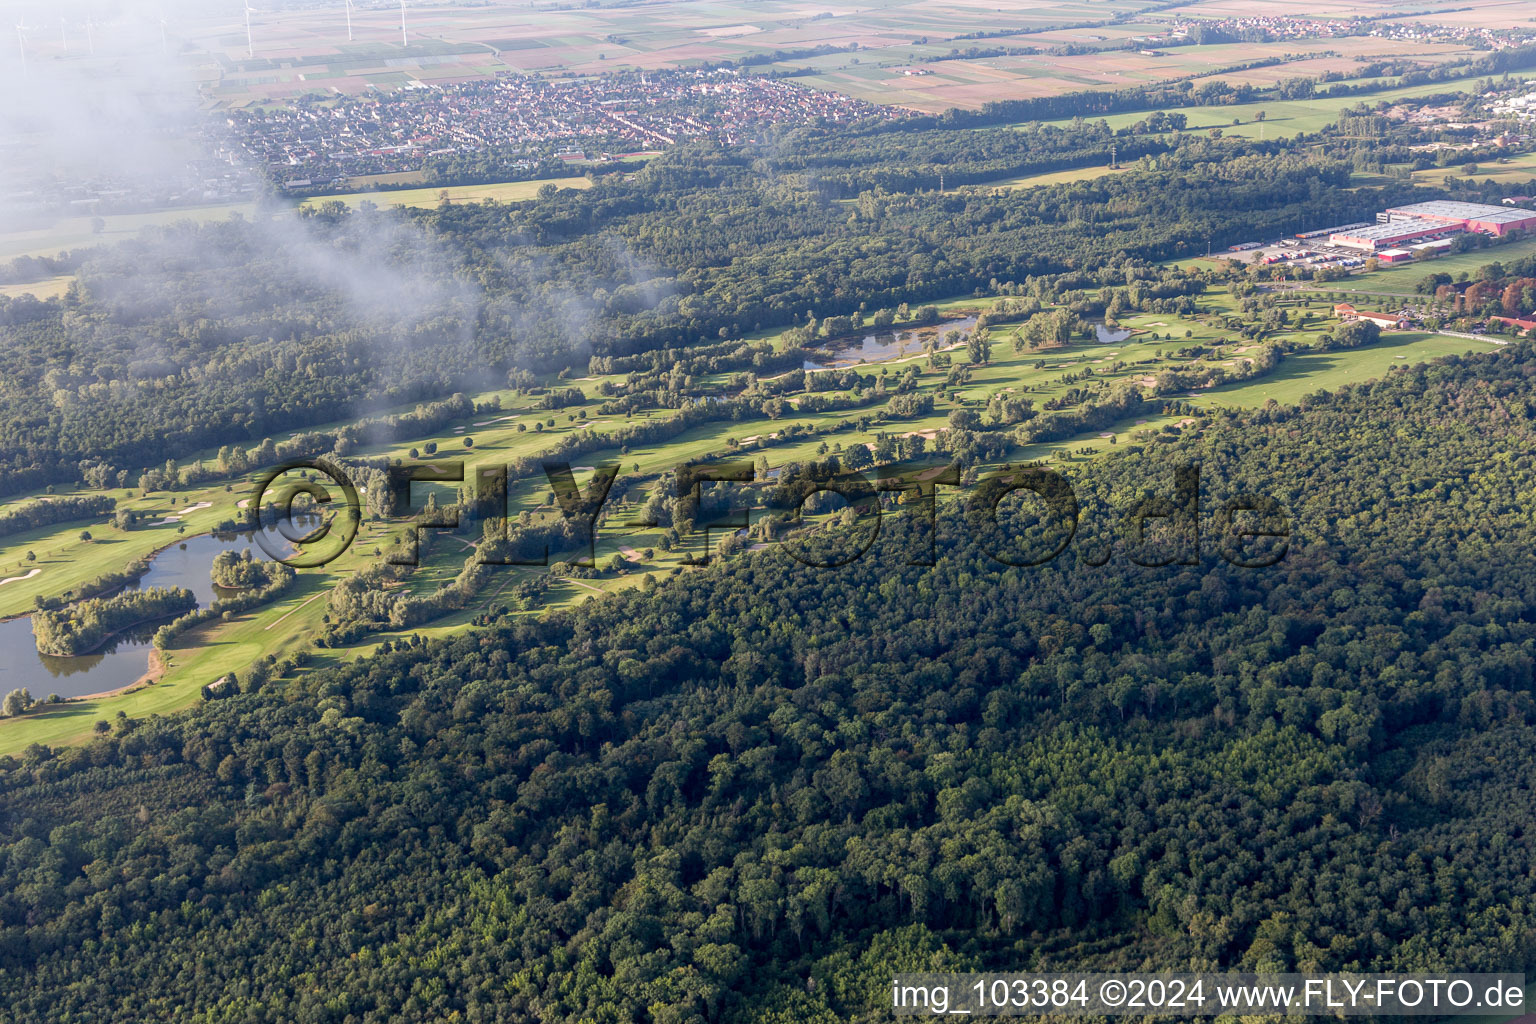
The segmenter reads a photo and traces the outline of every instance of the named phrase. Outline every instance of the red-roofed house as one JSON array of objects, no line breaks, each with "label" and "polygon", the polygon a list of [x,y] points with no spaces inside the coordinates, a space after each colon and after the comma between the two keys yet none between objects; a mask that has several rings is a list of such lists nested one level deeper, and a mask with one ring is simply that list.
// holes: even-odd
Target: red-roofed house
[{"label": "red-roofed house", "polygon": [[1529,333],[1536,329],[1536,319],[1513,318],[1500,316],[1494,316],[1490,318],[1493,321],[1517,327],[1524,333]]},{"label": "red-roofed house", "polygon": [[1339,303],[1334,306],[1335,316],[1347,321],[1352,320],[1367,320],[1375,323],[1384,329],[1407,327],[1407,320],[1396,315],[1360,310],[1348,303]]}]

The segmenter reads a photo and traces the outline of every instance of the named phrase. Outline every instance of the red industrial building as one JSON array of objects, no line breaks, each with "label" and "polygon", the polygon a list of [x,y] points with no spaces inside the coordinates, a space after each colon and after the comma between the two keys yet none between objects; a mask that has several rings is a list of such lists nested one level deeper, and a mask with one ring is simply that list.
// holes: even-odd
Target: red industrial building
[{"label": "red industrial building", "polygon": [[1536,212],[1477,203],[1445,200],[1435,200],[1391,208],[1385,211],[1386,223],[1409,222],[1430,222],[1496,236],[1501,236],[1517,230],[1526,231],[1536,230]]},{"label": "red industrial building", "polygon": [[1384,248],[1391,248],[1407,242],[1461,232],[1463,228],[1457,225],[1421,219],[1402,219],[1336,232],[1329,236],[1330,244],[1372,252]]}]

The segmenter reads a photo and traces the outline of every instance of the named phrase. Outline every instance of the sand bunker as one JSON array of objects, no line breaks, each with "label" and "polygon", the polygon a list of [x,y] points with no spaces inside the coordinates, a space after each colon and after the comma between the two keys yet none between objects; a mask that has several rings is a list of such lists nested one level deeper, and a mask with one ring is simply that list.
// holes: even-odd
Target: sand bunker
[{"label": "sand bunker", "polygon": [[212,507],[212,502],[200,502],[177,512],[170,514],[165,517],[150,524],[151,525],[166,525],[180,523],[183,517],[200,510]]},{"label": "sand bunker", "polygon": [[35,567],[25,574],[0,580],[0,586],[10,583],[30,579],[41,573],[43,569]]}]

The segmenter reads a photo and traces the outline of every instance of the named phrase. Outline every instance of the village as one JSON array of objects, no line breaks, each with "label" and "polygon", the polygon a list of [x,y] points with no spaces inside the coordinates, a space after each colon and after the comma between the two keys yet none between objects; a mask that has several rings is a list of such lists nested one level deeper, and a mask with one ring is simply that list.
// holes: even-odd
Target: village
[{"label": "village", "polygon": [[709,138],[726,145],[755,140],[770,124],[782,128],[821,122],[847,123],[865,119],[906,117],[905,111],[875,105],[840,94],[812,90],[780,80],[725,71],[625,72],[599,77],[556,79],[518,75],[439,86],[414,84],[389,93],[229,114],[231,158],[266,171],[277,183],[296,189],[352,177],[417,171],[431,158],[484,154],[508,172],[527,171],[550,159],[570,164],[600,163],[647,154],[685,140]]},{"label": "village", "polygon": [[1386,22],[1368,16],[1354,19],[1316,18],[1277,13],[1273,14],[1180,20],[1165,34],[1132,37],[1136,42],[1146,44],[1178,45],[1193,41],[1212,41],[1224,39],[1251,41],[1282,39],[1325,39],[1358,36],[1409,41],[1446,40],[1471,41],[1494,49],[1528,44],[1536,35],[1516,27],[1501,29],[1470,25],[1426,24],[1412,21]]}]

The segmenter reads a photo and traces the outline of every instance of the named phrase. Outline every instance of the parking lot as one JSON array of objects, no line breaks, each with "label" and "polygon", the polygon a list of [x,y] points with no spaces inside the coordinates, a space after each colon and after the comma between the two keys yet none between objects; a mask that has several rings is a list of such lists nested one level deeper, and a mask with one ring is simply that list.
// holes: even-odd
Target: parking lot
[{"label": "parking lot", "polygon": [[1249,264],[1302,266],[1311,269],[1323,269],[1334,267],[1346,270],[1356,270],[1364,267],[1366,260],[1372,255],[1357,249],[1329,244],[1325,234],[1319,238],[1306,239],[1286,238],[1248,248],[1228,251],[1220,254],[1224,258],[1232,259]]}]

